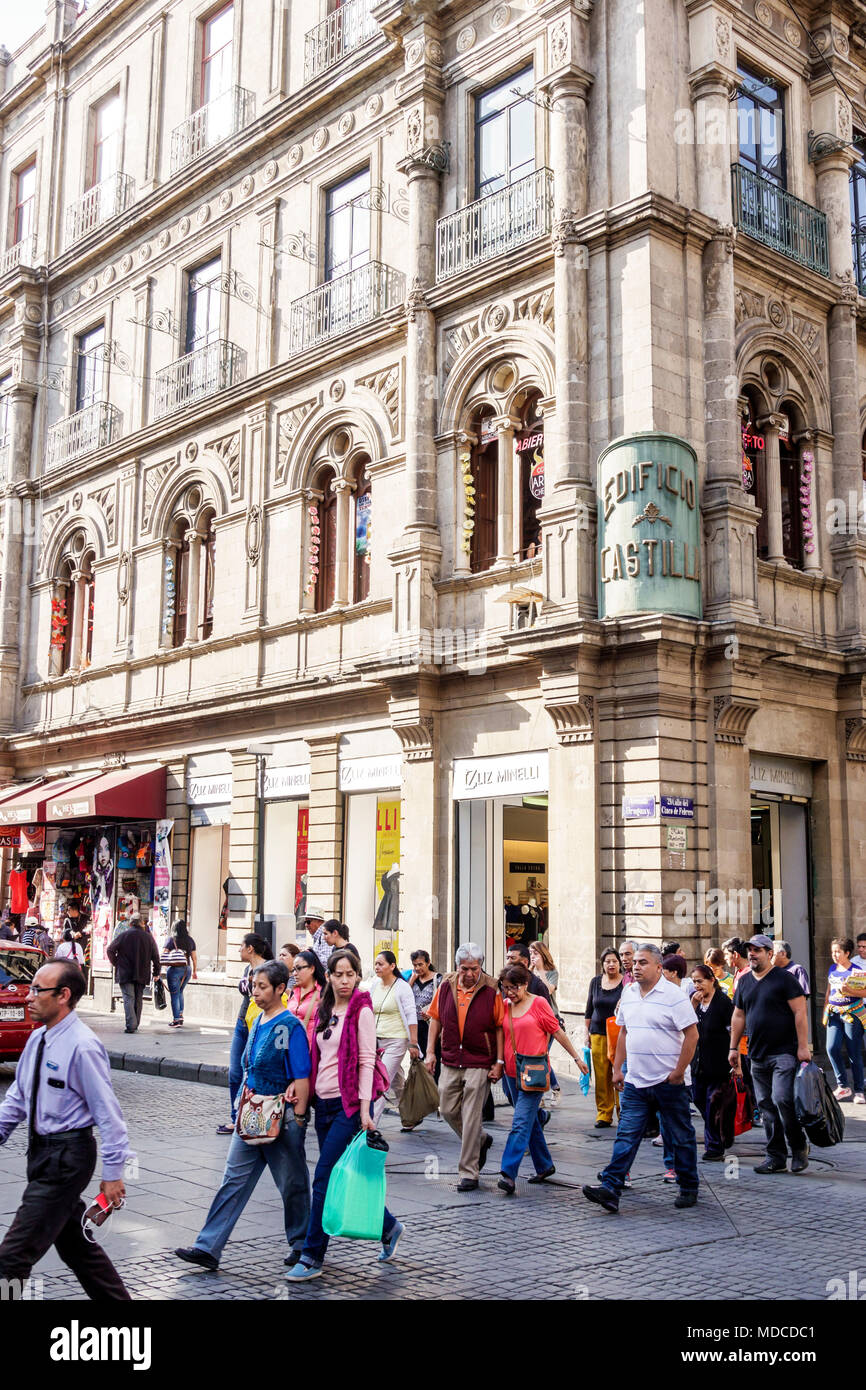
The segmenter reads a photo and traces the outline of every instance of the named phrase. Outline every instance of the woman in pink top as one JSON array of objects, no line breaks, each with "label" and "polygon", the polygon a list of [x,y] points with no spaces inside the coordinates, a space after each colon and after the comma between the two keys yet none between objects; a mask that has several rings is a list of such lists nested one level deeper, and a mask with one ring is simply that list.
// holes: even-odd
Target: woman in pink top
[{"label": "woman in pink top", "polygon": [[295,986],[289,993],[287,1006],[289,1011],[294,1014],[305,1027],[308,1043],[312,1049],[317,1017],[317,1010],[327,981],[324,969],[318,956],[313,950],[305,950],[296,955],[293,966]]},{"label": "woman in pink top", "polygon": [[[321,1276],[329,1240],[321,1224],[329,1178],[334,1167],[360,1129],[375,1132],[370,1105],[389,1085],[386,1071],[377,1061],[375,1020],[370,994],[358,988],[361,982],[360,963],[353,949],[334,950],[327,963],[327,981],[316,1016],[315,1031],[311,1047],[311,1080],[319,1156],[313,1181],[309,1224],[303,1249],[287,1273],[290,1284]],[[405,1227],[384,1207],[380,1262],[390,1262]]]},{"label": "woman in pink top", "polygon": [[517,1080],[515,1053],[531,1056],[541,1056],[549,1050],[551,1038],[557,1040],[575,1061],[582,1074],[586,1074],[588,1069],[559,1023],[546,998],[528,993],[530,973],[524,965],[517,964],[504,968],[498,978],[505,998],[505,1018],[503,1027],[505,1048],[505,1071],[503,1085],[514,1107],[514,1117],[500,1165],[501,1173],[497,1186],[509,1195],[514,1195],[520,1162],[528,1146],[535,1169],[535,1176],[529,1179],[529,1183],[540,1183],[555,1173],[555,1169],[538,1116],[542,1091],[527,1092],[520,1089]]}]

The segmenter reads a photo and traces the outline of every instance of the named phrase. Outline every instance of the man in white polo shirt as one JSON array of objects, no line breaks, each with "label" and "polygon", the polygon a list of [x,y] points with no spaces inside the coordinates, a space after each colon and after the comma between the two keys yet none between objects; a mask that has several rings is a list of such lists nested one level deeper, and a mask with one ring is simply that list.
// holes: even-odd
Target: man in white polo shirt
[{"label": "man in white polo shirt", "polygon": [[[620,1194],[648,1125],[657,1113],[664,1125],[666,1137],[673,1151],[675,1170],[680,1191],[673,1205],[683,1209],[696,1204],[699,1185],[696,1136],[690,1116],[689,1065],[697,1046],[698,1031],[694,1010],[683,990],[663,977],[661,952],[655,945],[639,944],[632,964],[636,982],[623,990],[618,1011],[621,1027],[614,1065],[613,1084],[622,1094],[621,1112],[611,1161],[600,1174],[601,1186],[583,1186],[584,1197],[611,1212],[618,1212]],[[627,1079],[622,1071],[627,1058]]]}]

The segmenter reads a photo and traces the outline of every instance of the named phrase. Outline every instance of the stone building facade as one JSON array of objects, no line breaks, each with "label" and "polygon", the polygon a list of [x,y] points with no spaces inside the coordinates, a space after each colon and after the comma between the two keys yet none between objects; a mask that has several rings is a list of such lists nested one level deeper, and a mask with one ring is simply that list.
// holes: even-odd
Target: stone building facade
[{"label": "stone building facade", "polygon": [[[442,967],[460,939],[483,939],[494,966],[504,955],[506,897],[515,929],[544,915],[566,1012],[579,1013],[601,947],[626,935],[680,940],[690,958],[753,921],[748,892],[821,979],[832,935],[866,925],[866,558],[861,451],[866,412],[866,302],[851,218],[866,123],[866,29],[860,3],[803,4],[809,32],[770,0],[512,0],[352,0],[334,9],[321,0],[107,0],[84,9],[56,0],[40,33],[2,63],[0,199],[7,227],[0,282],[0,377],[5,425],[0,651],[0,723],[7,780],[56,788],[38,809],[47,827],[77,780],[165,767],[165,818],[172,820],[172,912],[187,914],[205,966],[199,1008],[230,1011],[238,941],[254,920],[259,826],[256,742],[272,746],[264,776],[264,912],[291,938],[300,894],[347,920],[367,960],[398,923],[400,956],[425,945]],[[633,544],[610,531],[631,491],[640,511]],[[675,501],[696,523],[691,552],[669,512]]]}]

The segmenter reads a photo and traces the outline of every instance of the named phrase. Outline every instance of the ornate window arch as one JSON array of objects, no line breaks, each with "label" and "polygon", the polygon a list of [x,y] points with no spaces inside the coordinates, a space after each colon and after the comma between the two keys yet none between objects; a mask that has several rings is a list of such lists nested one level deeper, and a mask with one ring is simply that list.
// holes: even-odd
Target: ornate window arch
[{"label": "ornate window arch", "polygon": [[84,529],[78,529],[71,534],[61,552],[56,568],[56,578],[52,587],[51,605],[52,611],[49,668],[51,676],[86,669],[92,662],[96,588],[94,570],[97,550]]},{"label": "ornate window arch", "polygon": [[219,511],[204,482],[195,479],[176,499],[164,542],[163,581],[163,611],[160,646],[176,648],[212,637],[214,623],[214,601],[216,570],[216,518]]},{"label": "ornate window arch", "polygon": [[468,475],[464,476],[464,488],[466,511],[463,534],[468,534],[469,566],[472,573],[479,573],[491,568],[497,559],[499,493],[498,478],[500,466],[500,436],[493,425],[495,410],[489,403],[480,407],[474,415],[470,429],[472,440]]},{"label": "ornate window arch", "polygon": [[335,488],[336,474],[332,466],[325,466],[316,477],[313,490],[317,495],[317,514],[312,523],[313,535],[318,529],[318,561],[313,594],[315,612],[324,613],[333,606],[336,596],[337,562],[337,514],[338,498]]}]

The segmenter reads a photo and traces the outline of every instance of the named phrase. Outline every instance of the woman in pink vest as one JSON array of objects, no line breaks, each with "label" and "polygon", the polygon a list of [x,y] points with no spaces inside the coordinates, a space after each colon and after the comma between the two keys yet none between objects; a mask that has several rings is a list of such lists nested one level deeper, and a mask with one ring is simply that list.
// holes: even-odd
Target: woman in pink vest
[{"label": "woman in pink vest", "polygon": [[[321,1275],[329,1240],[321,1225],[330,1172],[360,1129],[375,1131],[370,1105],[389,1085],[387,1074],[377,1060],[375,1020],[370,995],[358,988],[361,982],[360,963],[353,949],[337,949],[327,962],[327,983],[320,1001],[311,1051],[312,1064],[311,1083],[320,1156],[314,1174],[309,1225],[302,1251],[294,1264],[290,1254],[287,1278],[290,1283],[306,1281]],[[391,1261],[405,1227],[384,1207],[380,1263]]]}]

